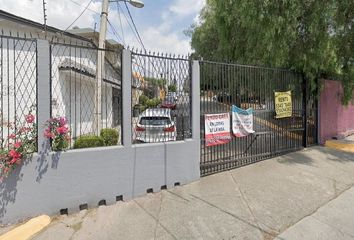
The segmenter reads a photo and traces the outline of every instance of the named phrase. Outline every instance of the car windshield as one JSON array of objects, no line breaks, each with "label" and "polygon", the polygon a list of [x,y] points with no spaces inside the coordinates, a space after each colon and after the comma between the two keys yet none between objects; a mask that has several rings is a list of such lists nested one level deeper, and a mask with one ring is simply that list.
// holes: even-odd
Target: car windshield
[{"label": "car windshield", "polygon": [[167,102],[173,103],[174,102],[174,98],[172,97],[166,97],[164,101]]},{"label": "car windshield", "polygon": [[140,120],[139,124],[144,125],[151,125],[155,126],[162,125],[167,125],[171,124],[171,120],[167,117],[142,117]]}]

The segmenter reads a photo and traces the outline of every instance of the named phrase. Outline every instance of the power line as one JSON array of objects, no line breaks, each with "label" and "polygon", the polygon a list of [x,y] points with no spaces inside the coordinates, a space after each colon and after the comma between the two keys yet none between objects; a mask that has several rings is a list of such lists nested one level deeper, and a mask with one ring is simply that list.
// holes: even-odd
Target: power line
[{"label": "power line", "polygon": [[[135,31],[134,30],[133,26],[131,25],[129,20],[125,13],[124,13],[123,9],[121,9],[119,4],[117,5],[123,14],[124,18],[125,16],[126,21],[128,24],[133,33],[134,36],[138,39],[138,37]],[[140,45],[142,45],[143,49],[146,50],[144,46],[140,43],[139,40],[138,41]]]},{"label": "power line", "polygon": [[121,17],[120,9],[119,8],[119,4],[117,0],[116,5],[117,3],[117,9],[119,17],[121,32],[122,32],[122,36],[124,45],[126,45],[125,40],[123,28]]},{"label": "power line", "polygon": [[63,31],[65,32],[79,19],[88,8],[90,4],[91,4],[93,0],[90,0],[90,1],[86,6],[85,8],[75,20]]},{"label": "power line", "polygon": [[145,51],[145,47],[143,43],[139,33],[136,26],[131,14],[127,4],[128,3],[124,2],[130,18],[134,27],[135,30],[137,34],[139,40]]},{"label": "power line", "polygon": [[[81,7],[85,7],[83,5],[73,0],[68,0],[75,4]],[[101,14],[101,13],[94,10],[90,8],[87,8],[87,10],[88,10],[95,13],[100,14]]]},{"label": "power line", "polygon": [[112,28],[113,32],[112,32],[118,39],[118,40],[123,42],[123,43],[125,47],[125,43],[118,33],[114,26],[113,25],[109,20],[108,18],[107,21],[110,27]]}]

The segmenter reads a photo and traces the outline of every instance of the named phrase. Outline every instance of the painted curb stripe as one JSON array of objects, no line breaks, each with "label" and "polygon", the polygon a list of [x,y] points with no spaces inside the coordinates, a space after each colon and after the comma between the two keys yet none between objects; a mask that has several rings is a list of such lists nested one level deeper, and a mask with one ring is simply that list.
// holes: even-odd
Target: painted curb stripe
[{"label": "painted curb stripe", "polygon": [[328,140],[327,142],[326,140],[325,146],[331,148],[343,151],[350,152],[354,153],[354,143],[345,143],[333,140]]},{"label": "painted curb stripe", "polygon": [[41,216],[34,218],[23,224],[0,236],[0,240],[26,240],[28,239],[37,233],[50,224],[51,220],[49,216],[45,215],[41,215]]}]

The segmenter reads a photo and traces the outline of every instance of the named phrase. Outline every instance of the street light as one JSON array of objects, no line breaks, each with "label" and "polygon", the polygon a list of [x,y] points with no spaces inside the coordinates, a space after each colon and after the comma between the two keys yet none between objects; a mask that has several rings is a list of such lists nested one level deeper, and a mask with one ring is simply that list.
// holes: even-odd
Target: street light
[{"label": "street light", "polygon": [[95,107],[94,111],[95,116],[94,121],[94,129],[97,134],[99,134],[102,128],[102,124],[101,120],[102,116],[101,110],[102,111],[101,101],[102,95],[102,75],[104,72],[104,65],[105,53],[103,49],[105,48],[106,33],[107,29],[107,24],[108,8],[109,2],[116,2],[121,1],[130,3],[134,7],[140,8],[144,7],[144,3],[140,0],[102,0],[102,10],[100,22],[100,27],[98,47],[97,65],[96,70],[96,76],[97,82],[96,80],[95,97]]},{"label": "street light", "polygon": [[142,8],[144,7],[144,3],[142,1],[138,0],[111,0],[108,2],[120,2],[118,1],[127,2],[131,4],[131,5],[137,8]]}]

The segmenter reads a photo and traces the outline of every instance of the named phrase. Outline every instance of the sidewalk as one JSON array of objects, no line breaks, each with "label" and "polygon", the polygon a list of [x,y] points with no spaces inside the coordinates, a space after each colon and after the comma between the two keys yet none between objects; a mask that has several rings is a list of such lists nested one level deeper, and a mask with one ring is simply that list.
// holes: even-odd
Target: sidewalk
[{"label": "sidewalk", "polygon": [[354,239],[354,187],[354,154],[337,151],[322,147],[315,147],[226,172],[206,177],[194,183],[148,195],[126,202],[120,202],[111,206],[102,206],[97,209],[85,210],[73,215],[56,217],[46,229],[32,239],[39,240],[58,240],[135,239],[246,239],[275,239],[279,240],[292,239]]}]

